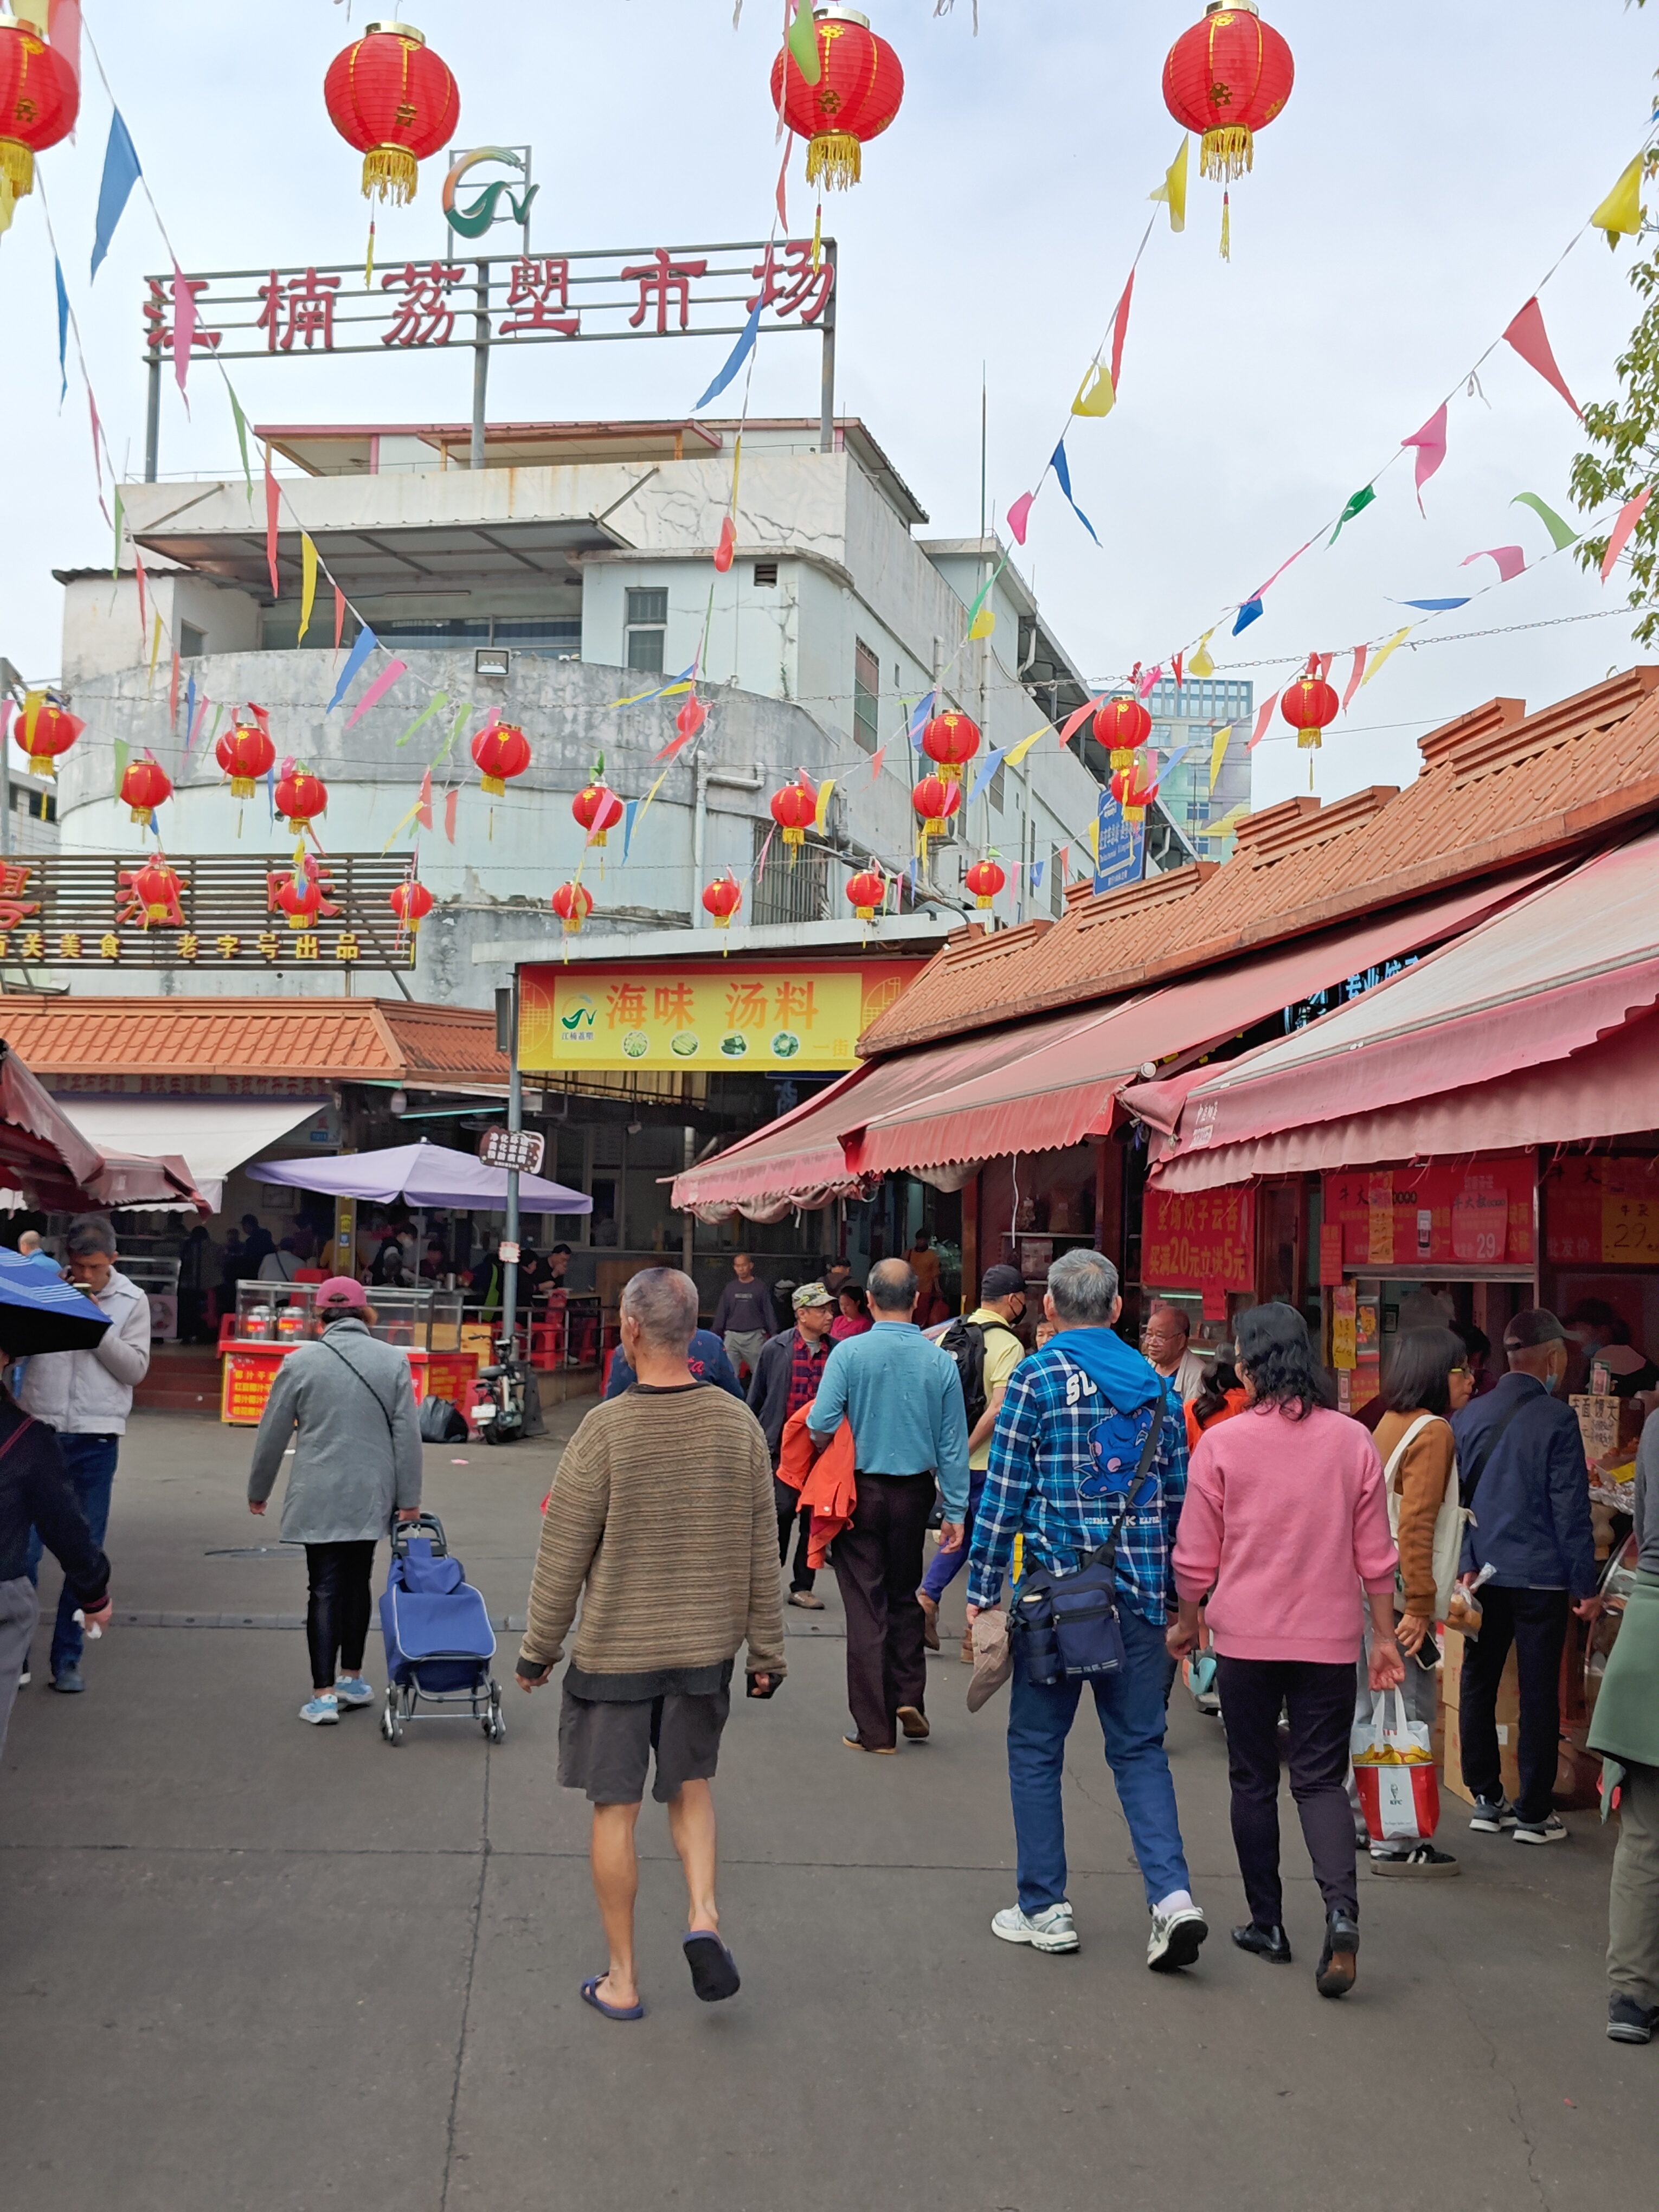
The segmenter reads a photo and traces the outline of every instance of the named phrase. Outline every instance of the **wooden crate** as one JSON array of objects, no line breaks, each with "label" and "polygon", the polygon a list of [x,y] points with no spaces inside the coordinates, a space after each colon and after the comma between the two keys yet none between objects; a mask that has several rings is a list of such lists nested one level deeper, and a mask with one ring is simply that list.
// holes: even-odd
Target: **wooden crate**
[{"label": "wooden crate", "polygon": [[[1453,1629],[1443,1630],[1443,1664],[1441,1672],[1441,1720],[1443,1735],[1443,1780],[1446,1787],[1468,1803],[1474,1801],[1462,1781],[1459,1718],[1462,1664],[1467,1638]],[[1518,1674],[1516,1650],[1511,1647],[1499,1685],[1496,1711],[1502,1788],[1512,1802],[1519,1797],[1518,1748]]]}]

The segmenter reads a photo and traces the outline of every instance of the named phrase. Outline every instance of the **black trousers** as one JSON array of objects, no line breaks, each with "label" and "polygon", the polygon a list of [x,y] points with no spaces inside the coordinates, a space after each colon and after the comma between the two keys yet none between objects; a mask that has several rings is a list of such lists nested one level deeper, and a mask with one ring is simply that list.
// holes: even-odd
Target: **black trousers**
[{"label": "black trousers", "polygon": [[1560,1729],[1559,1676],[1571,1604],[1567,1591],[1500,1588],[1488,1583],[1478,1594],[1483,1616],[1479,1639],[1464,1644],[1459,1715],[1463,1781],[1475,1795],[1494,1802],[1503,1796],[1495,1713],[1500,1679],[1512,1644],[1516,1650],[1519,1682],[1519,1817],[1527,1823],[1542,1823],[1551,1813]]},{"label": "black trousers", "polygon": [[1346,1789],[1355,1696],[1353,1664],[1223,1658],[1218,1658],[1218,1680],[1229,1757],[1232,1832],[1252,1922],[1263,1928],[1283,1924],[1279,1810],[1280,1763],[1278,1724],[1282,1706],[1289,1708],[1289,1778],[1316,1879],[1327,1906],[1358,1917],[1354,1823]]},{"label": "black trousers", "polygon": [[774,1477],[774,1486],[778,1522],[781,1564],[787,1564],[791,1529],[799,1528],[790,1587],[792,1592],[811,1593],[814,1586],[815,1571],[807,1562],[811,1516],[810,1510],[800,1509],[798,1492]]},{"label": "black trousers", "polygon": [[856,1503],[853,1522],[835,1539],[832,1557],[846,1619],[848,1700],[858,1741],[869,1750],[891,1747],[896,1741],[896,1713],[900,1705],[924,1708],[926,1688],[924,1618],[915,1594],[922,1577],[925,1534],[936,1491],[933,1474],[892,1476],[859,1471],[856,1475]]},{"label": "black trousers", "polygon": [[306,1628],[314,1688],[333,1688],[337,1664],[349,1675],[361,1672],[372,1612],[370,1582],[377,1545],[371,1540],[306,1544],[309,1590]]}]

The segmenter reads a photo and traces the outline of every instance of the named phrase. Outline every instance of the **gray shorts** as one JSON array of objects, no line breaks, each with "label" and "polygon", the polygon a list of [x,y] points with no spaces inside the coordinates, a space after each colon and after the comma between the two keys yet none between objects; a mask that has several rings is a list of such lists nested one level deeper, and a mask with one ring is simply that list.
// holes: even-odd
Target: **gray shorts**
[{"label": "gray shorts", "polygon": [[664,1804],[678,1795],[685,1781],[712,1778],[716,1771],[720,1741],[730,1711],[729,1686],[710,1695],[671,1694],[634,1702],[590,1701],[563,1689],[559,1726],[558,1781],[562,1787],[582,1790],[594,1804],[637,1804],[642,1800],[652,1753],[656,1753],[653,1798]]}]

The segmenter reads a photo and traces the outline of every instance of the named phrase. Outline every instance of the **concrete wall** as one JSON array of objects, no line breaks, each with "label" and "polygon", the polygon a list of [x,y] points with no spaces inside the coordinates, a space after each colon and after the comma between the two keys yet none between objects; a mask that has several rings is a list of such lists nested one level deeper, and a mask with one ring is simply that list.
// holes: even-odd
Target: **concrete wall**
[{"label": "concrete wall", "polygon": [[[60,678],[70,693],[87,681],[135,665],[147,666],[152,638],[141,623],[136,575],[129,569],[119,577],[76,574],[65,584]],[[260,643],[260,609],[257,597],[236,586],[193,574],[147,573],[145,611],[151,623],[159,611],[164,625],[156,681],[164,689],[171,671],[168,637],[178,637],[181,622],[202,631],[209,654],[257,650]]]}]

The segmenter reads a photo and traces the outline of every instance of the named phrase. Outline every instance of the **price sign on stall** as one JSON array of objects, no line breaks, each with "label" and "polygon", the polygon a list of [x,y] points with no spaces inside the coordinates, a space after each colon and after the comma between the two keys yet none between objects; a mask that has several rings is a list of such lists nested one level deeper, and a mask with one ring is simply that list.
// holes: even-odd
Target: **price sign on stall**
[{"label": "price sign on stall", "polygon": [[485,1132],[480,1143],[479,1156],[485,1164],[536,1175],[539,1173],[545,1156],[545,1139],[541,1132],[524,1130],[512,1131],[496,1125]]}]

